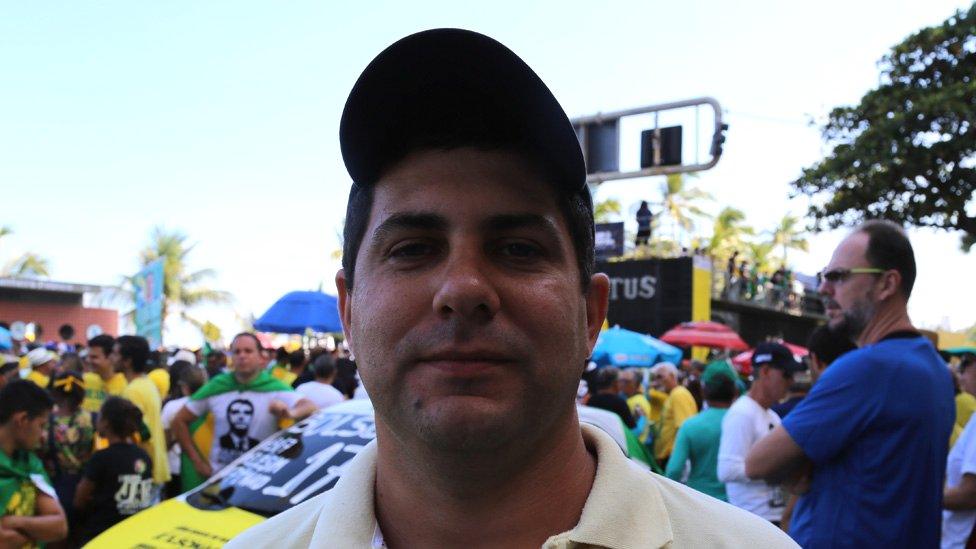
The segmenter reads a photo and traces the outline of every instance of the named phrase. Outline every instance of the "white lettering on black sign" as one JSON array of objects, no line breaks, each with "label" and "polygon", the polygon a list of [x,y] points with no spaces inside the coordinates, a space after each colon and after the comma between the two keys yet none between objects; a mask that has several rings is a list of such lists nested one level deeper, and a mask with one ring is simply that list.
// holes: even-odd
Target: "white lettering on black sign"
[{"label": "white lettering on black sign", "polygon": [[611,301],[622,300],[649,299],[653,298],[656,292],[657,278],[651,275],[646,275],[639,277],[610,277],[610,293],[609,298]]}]

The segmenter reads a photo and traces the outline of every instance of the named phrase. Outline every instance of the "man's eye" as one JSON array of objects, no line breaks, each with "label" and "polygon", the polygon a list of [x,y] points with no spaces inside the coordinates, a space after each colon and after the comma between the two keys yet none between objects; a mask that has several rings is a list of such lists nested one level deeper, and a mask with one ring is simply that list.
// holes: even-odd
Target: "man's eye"
[{"label": "man's eye", "polygon": [[422,242],[411,242],[398,245],[390,249],[389,256],[392,258],[398,258],[407,259],[425,256],[434,252],[434,246],[428,243]]},{"label": "man's eye", "polygon": [[542,251],[538,246],[524,242],[510,242],[501,246],[501,253],[506,256],[521,259],[528,259],[538,257],[542,255]]}]

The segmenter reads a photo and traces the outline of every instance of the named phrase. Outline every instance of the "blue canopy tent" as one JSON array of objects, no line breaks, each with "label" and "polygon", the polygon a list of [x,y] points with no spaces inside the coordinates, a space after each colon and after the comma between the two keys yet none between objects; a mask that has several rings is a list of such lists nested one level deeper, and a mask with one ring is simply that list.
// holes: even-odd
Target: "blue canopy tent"
[{"label": "blue canopy tent", "polygon": [[337,298],[317,291],[294,291],[285,295],[270,307],[254,324],[255,329],[264,332],[295,334],[304,334],[307,329],[321,333],[340,332],[342,328],[338,312]]},{"label": "blue canopy tent", "polygon": [[632,367],[650,367],[659,362],[666,361],[676,364],[680,363],[682,356],[682,350],[648,335],[638,333],[615,326],[601,332],[593,352],[592,361],[596,363],[598,367],[613,366],[621,368]]}]

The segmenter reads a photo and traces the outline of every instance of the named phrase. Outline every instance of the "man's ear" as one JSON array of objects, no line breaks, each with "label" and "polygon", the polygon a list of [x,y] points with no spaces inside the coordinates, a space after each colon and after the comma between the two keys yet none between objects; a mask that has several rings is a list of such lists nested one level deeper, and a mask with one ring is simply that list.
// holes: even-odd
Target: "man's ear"
[{"label": "man's ear", "polygon": [[901,286],[902,278],[901,273],[891,268],[880,275],[881,285],[878,291],[877,295],[880,300],[888,299],[890,297],[897,294],[901,291]]},{"label": "man's ear", "polygon": [[586,303],[586,312],[588,344],[589,355],[591,354],[595,345],[600,332],[606,319],[608,307],[609,293],[609,278],[604,273],[597,273],[591,276],[589,288],[585,295]]},{"label": "man's ear", "polygon": [[343,334],[351,353],[355,356],[354,343],[350,333],[351,319],[351,287],[347,286],[347,279],[343,269],[339,269],[336,274],[335,280],[338,296],[338,310],[340,318],[342,324]]}]

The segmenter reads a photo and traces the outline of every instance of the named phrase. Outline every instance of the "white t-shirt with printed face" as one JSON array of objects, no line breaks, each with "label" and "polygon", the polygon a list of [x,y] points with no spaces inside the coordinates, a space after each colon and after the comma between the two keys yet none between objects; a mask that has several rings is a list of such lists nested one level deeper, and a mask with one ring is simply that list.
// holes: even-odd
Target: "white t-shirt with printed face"
[{"label": "white t-shirt with printed face", "polygon": [[[964,474],[976,474],[976,422],[972,421],[976,417],[975,413],[967,423],[965,429],[948,454],[946,476],[946,487],[951,488],[958,486],[961,482]],[[957,511],[943,510],[941,548],[948,548],[965,547],[976,520],[976,510],[965,510]]]},{"label": "white t-shirt with printed face", "polygon": [[303,397],[294,391],[255,392],[251,391],[232,391],[200,400],[190,400],[185,405],[194,415],[201,416],[209,412],[214,415],[214,438],[211,446],[210,461],[212,468],[216,472],[278,430],[278,419],[268,410],[273,401],[281,401],[290,408]]}]

